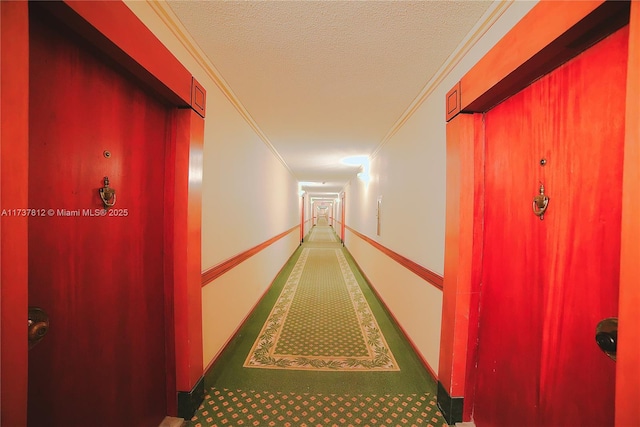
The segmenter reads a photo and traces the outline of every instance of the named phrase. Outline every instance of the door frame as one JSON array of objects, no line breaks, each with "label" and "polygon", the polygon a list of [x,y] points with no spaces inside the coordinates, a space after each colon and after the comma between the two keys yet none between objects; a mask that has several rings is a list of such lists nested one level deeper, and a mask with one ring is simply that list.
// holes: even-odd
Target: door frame
[{"label": "door frame", "polygon": [[345,242],[345,232],[346,222],[345,218],[346,214],[346,195],[344,191],[341,195],[341,217],[340,234],[341,242],[344,246]]},{"label": "door frame", "polygon": [[[167,362],[167,415],[182,416],[198,406],[205,388],[203,384],[201,290],[201,194],[206,90],[123,2],[60,1],[41,3],[65,25],[89,42],[91,46],[122,66],[169,105],[173,131],[167,140],[164,204],[165,219],[163,227],[165,245],[164,274]],[[0,150],[0,209],[14,209],[27,208],[29,129],[29,3],[25,1],[0,2],[0,11],[2,76],[0,104],[2,108]],[[0,224],[1,336],[0,370],[1,374],[0,406],[3,425],[26,426],[28,357],[25,327],[28,302],[28,217],[3,217]]]},{"label": "door frame", "polygon": [[[636,380],[640,374],[640,352],[636,346],[640,330],[635,314],[640,301],[640,289],[637,285],[640,269],[637,260],[640,255],[640,228],[637,221],[640,211],[640,100],[637,96],[640,84],[640,5],[636,2],[616,2],[590,1],[586,2],[540,2],[493,47],[445,96],[447,145],[446,228],[442,327],[438,373],[438,403],[449,423],[472,420],[476,374],[475,367],[479,320],[479,288],[483,251],[484,160],[482,114],[507,97],[518,92],[537,78],[552,70],[597,41],[588,35],[604,36],[623,24],[613,16],[629,17],[630,35],[626,111],[619,114],[626,114],[625,159],[624,166],[619,320],[620,324],[616,371],[616,427],[640,424],[640,385]],[[566,50],[565,45],[586,42],[582,49]]]},{"label": "door frame", "polygon": [[300,231],[300,243],[301,245],[304,241],[304,237],[305,219],[305,195],[303,194],[299,197],[301,197],[301,210]]}]

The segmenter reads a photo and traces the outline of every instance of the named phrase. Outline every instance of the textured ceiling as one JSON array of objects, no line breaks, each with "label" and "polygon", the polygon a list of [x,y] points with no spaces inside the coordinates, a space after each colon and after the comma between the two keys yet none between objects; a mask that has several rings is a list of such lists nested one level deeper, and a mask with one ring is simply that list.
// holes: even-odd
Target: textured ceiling
[{"label": "textured ceiling", "polygon": [[342,164],[339,160],[346,156],[370,154],[376,150],[390,130],[491,4],[487,1],[400,1],[167,1],[170,8],[229,86],[241,104],[299,181],[319,183],[305,187],[309,192],[338,192],[356,172],[356,167]]}]

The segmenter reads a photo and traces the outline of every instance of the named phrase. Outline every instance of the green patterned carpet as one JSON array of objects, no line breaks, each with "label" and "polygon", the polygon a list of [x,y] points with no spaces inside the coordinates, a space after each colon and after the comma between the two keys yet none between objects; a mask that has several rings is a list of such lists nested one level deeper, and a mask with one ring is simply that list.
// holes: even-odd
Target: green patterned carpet
[{"label": "green patterned carpet", "polygon": [[[250,367],[281,369],[342,370],[395,370],[399,369],[371,310],[340,248],[311,248],[305,246],[244,365]],[[314,242],[313,233],[309,242]]]},{"label": "green patterned carpet", "polygon": [[436,387],[431,377],[375,296],[330,226],[319,223],[305,239],[305,243],[296,251],[259,304],[217,360],[205,379],[206,395],[204,402],[189,423],[188,427],[241,426],[302,427],[391,426],[447,427],[435,403]]},{"label": "green patterned carpet", "polygon": [[192,425],[196,427],[213,426],[281,426],[285,427],[302,426],[342,427],[351,426],[419,426],[432,427],[445,425],[436,407],[435,398],[428,393],[420,395],[415,394],[401,395],[340,395],[273,393],[249,392],[213,389],[207,395],[199,417]]}]

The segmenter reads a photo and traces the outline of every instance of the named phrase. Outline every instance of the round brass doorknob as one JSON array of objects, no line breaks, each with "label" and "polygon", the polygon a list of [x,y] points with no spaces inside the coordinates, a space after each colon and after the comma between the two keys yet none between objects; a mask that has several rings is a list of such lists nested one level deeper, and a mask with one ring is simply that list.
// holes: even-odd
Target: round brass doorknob
[{"label": "round brass doorknob", "polygon": [[30,326],[28,336],[29,340],[36,340],[42,338],[48,331],[48,323],[44,322],[40,322],[34,324]]},{"label": "round brass doorknob", "polygon": [[38,307],[29,307],[28,316],[28,337],[29,349],[33,348],[47,333],[49,328],[49,317],[45,311]]},{"label": "round brass doorknob", "polygon": [[596,328],[596,337],[595,335],[596,342],[602,351],[614,360],[616,360],[617,342],[617,332],[618,318],[608,318],[600,321]]}]

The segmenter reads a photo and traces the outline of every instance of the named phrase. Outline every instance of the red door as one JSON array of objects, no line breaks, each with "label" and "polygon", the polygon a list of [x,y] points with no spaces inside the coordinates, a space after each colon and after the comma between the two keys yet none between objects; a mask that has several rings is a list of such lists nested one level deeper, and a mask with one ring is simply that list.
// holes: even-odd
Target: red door
[{"label": "red door", "polygon": [[302,243],[304,239],[305,219],[304,213],[305,209],[305,197],[301,195],[301,213],[300,234],[300,242]]},{"label": "red door", "polygon": [[[624,28],[494,108],[485,115],[486,172],[485,228],[476,391],[473,418],[477,426],[609,426],[614,424],[615,362],[604,355],[595,344],[595,328],[600,319],[617,316],[619,268],[622,164],[623,155],[626,67],[628,29]],[[550,200],[542,221],[533,212],[533,199],[542,184]]]},{"label": "red door", "polygon": [[[30,426],[158,426],[166,414],[164,273],[163,268],[163,227],[165,146],[169,109],[142,90],[126,76],[86,47],[80,39],[51,23],[53,19],[37,16],[32,10],[30,36],[30,102],[29,203],[37,215],[29,219],[29,305],[43,308],[50,316],[49,334],[29,352],[28,422]],[[116,193],[115,206],[104,213],[98,191],[107,175]]]}]

